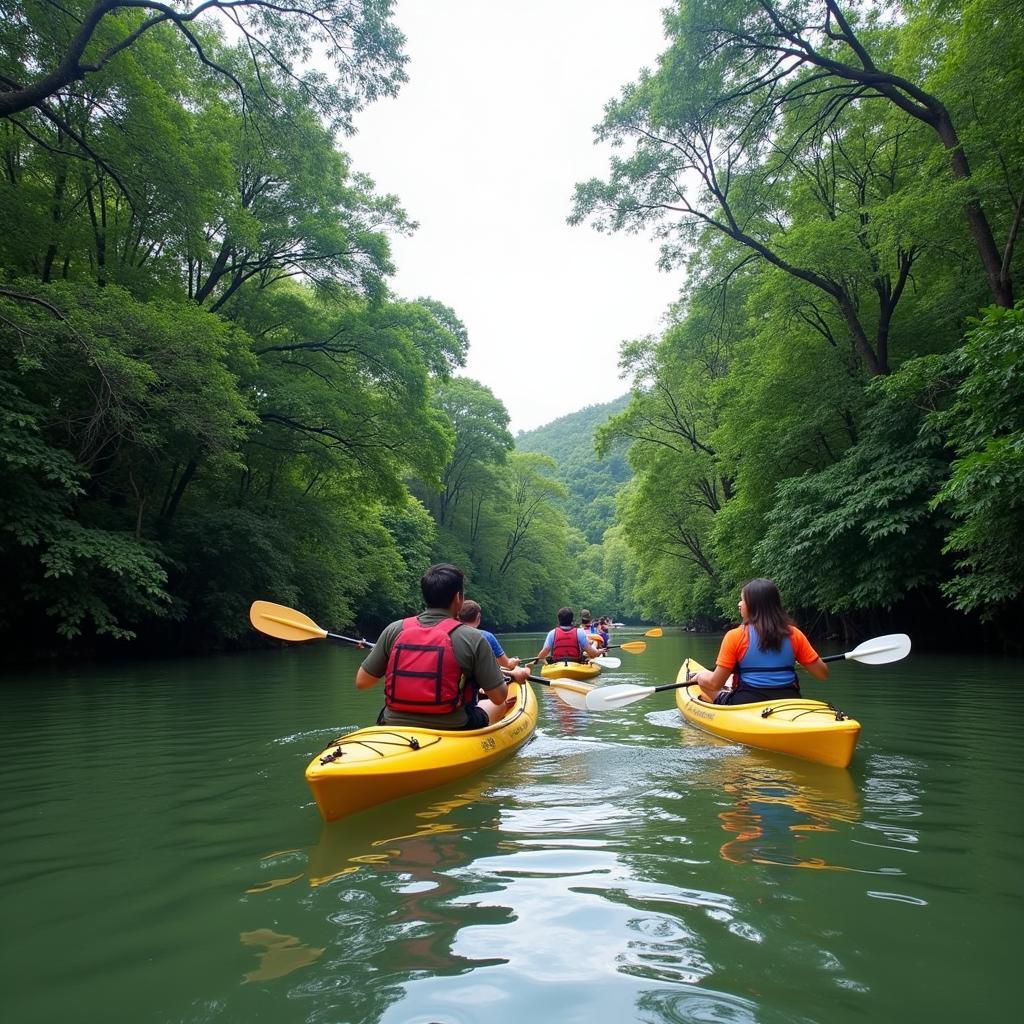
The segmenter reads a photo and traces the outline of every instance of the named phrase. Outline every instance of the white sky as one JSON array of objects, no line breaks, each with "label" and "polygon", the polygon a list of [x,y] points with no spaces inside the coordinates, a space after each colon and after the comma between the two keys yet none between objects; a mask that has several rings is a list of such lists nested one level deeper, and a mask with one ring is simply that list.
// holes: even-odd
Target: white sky
[{"label": "white sky", "polygon": [[572,229],[566,223],[575,182],[606,174],[610,148],[594,145],[592,127],[601,119],[603,106],[645,66],[652,66],[663,47],[659,0],[398,0],[397,23],[408,38],[409,80],[395,100],[381,100],[357,116],[358,135],[343,142],[357,169],[371,175],[380,191],[396,193],[419,228],[410,239],[394,239],[395,291],[404,298],[433,297],[452,307],[468,328],[471,348],[465,374],[486,383],[510,410],[512,431],[528,430],[588,405],[610,400],[627,390],[616,369],[620,342],[659,331],[666,308],[677,296],[682,278],[656,270],[657,246],[648,237],[599,234],[587,224]]}]

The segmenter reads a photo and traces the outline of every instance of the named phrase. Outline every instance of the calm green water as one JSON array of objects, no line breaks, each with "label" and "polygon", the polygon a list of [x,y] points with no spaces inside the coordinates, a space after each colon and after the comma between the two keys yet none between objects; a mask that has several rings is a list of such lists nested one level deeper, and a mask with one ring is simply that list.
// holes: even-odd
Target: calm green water
[{"label": "calm green water", "polygon": [[[1017,1019],[1015,974],[1024,889],[1021,881],[1024,732],[1021,661],[917,656],[895,666],[835,665],[830,682],[807,687],[862,720],[862,739],[850,771],[826,769],[721,743],[682,725],[669,692],[600,716],[569,710],[543,689],[537,738],[496,771],[329,826],[322,824],[303,780],[304,766],[335,734],[374,719],[380,697],[352,689],[356,651],[309,645],[263,654],[34,675],[0,682],[4,745],[0,749],[0,1004],[5,1022],[385,1022],[822,1022]],[[718,638],[669,634],[604,678],[606,682],[671,682],[685,652],[711,663]],[[505,638],[512,653],[536,652],[538,636]]]}]

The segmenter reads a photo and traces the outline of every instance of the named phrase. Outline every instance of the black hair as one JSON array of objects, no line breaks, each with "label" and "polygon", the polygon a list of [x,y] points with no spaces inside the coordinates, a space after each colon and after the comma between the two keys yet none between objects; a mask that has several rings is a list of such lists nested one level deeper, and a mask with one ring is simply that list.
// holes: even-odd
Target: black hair
[{"label": "black hair", "polygon": [[574,613],[571,608],[563,607],[557,611],[557,620],[560,627],[567,627],[572,625]]},{"label": "black hair", "polygon": [[421,592],[427,608],[448,608],[456,596],[464,592],[464,575],[461,569],[451,564],[441,563],[430,566],[421,577]]},{"label": "black hair", "polygon": [[780,651],[783,640],[789,636],[790,628],[793,624],[783,607],[780,594],[776,585],[772,580],[765,578],[757,578],[746,583],[742,588],[741,594],[746,605],[748,622],[755,627],[759,640],[760,648],[765,651]]}]

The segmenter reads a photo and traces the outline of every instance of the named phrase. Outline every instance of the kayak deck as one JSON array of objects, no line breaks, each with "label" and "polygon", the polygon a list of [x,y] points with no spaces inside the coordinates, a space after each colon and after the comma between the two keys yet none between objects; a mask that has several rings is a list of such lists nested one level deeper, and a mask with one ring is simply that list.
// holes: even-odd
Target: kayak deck
[{"label": "kayak deck", "polygon": [[533,735],[538,719],[537,699],[529,685],[509,684],[509,694],[517,701],[501,720],[480,730],[444,731],[423,727],[388,725],[360,729],[337,739],[311,761],[304,773],[324,820],[332,821],[385,802],[441,785],[482,769],[514,752]]},{"label": "kayak deck", "polygon": [[588,662],[560,661],[542,665],[540,672],[543,677],[551,679],[571,679],[581,681],[589,681],[594,679],[601,673],[601,666]]},{"label": "kayak deck", "polygon": [[[716,737],[844,769],[851,761],[861,728],[860,723],[826,702],[807,698],[780,699],[737,705],[714,705],[700,699],[700,688],[695,684],[675,690],[677,707],[689,723]],[[704,668],[690,659],[679,671],[676,682],[685,682],[687,663],[691,672]]]}]

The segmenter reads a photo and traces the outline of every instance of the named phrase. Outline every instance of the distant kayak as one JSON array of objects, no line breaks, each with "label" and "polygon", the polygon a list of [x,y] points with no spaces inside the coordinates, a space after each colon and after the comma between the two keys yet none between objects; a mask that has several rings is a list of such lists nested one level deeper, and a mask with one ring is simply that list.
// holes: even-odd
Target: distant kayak
[{"label": "distant kayak", "polygon": [[[686,720],[698,728],[715,736],[754,747],[782,753],[823,764],[844,768],[849,765],[860,733],[860,723],[823,701],[803,698],[781,699],[738,705],[713,705],[699,699],[700,689],[695,684],[675,690],[677,706]],[[690,658],[688,665],[691,672],[702,671],[704,667]],[[687,662],[683,664],[677,676],[677,682],[685,682]]]},{"label": "distant kayak", "polygon": [[514,752],[533,736],[537,723],[538,704],[530,685],[509,685],[509,695],[517,700],[502,720],[481,730],[446,731],[390,725],[363,728],[339,738],[310,762],[305,773],[323,819],[330,822],[376,805],[450,782],[485,768]]},{"label": "distant kayak", "polygon": [[541,666],[540,672],[543,677],[551,679],[569,679],[585,681],[592,681],[601,673],[601,666],[592,663],[570,662],[559,661]]}]

